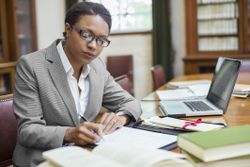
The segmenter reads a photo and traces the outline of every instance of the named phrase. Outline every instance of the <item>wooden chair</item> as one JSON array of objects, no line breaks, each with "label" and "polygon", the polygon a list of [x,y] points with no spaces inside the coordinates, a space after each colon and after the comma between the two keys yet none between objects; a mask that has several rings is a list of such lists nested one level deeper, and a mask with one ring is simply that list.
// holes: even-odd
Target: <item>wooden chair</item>
[{"label": "wooden chair", "polygon": [[163,65],[156,65],[152,67],[151,66],[151,70],[153,82],[153,88],[154,90],[158,89],[158,88],[166,83],[166,81],[163,67],[161,66]]},{"label": "wooden chair", "polygon": [[9,95],[4,95],[0,96],[0,166],[7,166],[12,164],[12,157],[14,149],[16,144],[17,132],[17,123],[13,110],[13,95],[11,94]]},{"label": "wooden chair", "polygon": [[243,60],[242,63],[241,67],[240,72],[250,72],[250,60]]},{"label": "wooden chair", "polygon": [[120,76],[115,78],[115,80],[122,88],[128,92],[133,96],[134,94],[132,84],[130,80],[127,75],[122,75]]}]

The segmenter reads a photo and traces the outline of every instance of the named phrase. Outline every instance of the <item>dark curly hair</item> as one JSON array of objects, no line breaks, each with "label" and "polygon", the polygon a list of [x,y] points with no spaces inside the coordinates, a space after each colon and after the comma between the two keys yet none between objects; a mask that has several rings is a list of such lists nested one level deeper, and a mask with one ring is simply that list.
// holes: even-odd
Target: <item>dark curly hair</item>
[{"label": "dark curly hair", "polygon": [[[97,3],[89,2],[79,2],[81,3],[77,3],[70,7],[66,14],[65,21],[65,23],[69,23],[72,26],[77,22],[80,16],[85,15],[98,15],[108,24],[109,30],[110,31],[112,23],[112,20],[110,12],[101,4]],[[64,38],[66,35],[66,34],[64,31],[63,34]]]}]

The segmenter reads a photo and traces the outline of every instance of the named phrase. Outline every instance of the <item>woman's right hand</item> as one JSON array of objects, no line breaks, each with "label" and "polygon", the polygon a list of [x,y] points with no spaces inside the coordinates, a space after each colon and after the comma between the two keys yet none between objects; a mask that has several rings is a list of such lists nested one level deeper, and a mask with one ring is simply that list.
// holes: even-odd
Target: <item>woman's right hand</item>
[{"label": "woman's right hand", "polygon": [[91,122],[84,122],[80,124],[80,126],[73,128],[68,128],[66,131],[64,138],[64,142],[68,142],[70,143],[72,142],[78,145],[82,145],[94,143],[100,140],[102,136],[103,126],[102,124],[99,124]]}]

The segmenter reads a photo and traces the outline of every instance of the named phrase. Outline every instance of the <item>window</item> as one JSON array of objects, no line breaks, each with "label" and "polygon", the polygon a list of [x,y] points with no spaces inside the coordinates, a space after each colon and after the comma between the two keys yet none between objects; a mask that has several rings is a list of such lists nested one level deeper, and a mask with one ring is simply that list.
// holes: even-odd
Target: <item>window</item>
[{"label": "window", "polygon": [[112,24],[111,33],[117,33],[136,32],[151,31],[152,29],[152,1],[150,0],[98,0],[87,0],[93,2],[102,3],[110,12],[112,16]]}]

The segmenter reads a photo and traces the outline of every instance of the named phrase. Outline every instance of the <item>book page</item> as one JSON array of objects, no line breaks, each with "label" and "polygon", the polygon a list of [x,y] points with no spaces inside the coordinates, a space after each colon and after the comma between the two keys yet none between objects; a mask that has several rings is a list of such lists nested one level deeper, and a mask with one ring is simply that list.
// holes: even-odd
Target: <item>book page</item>
[{"label": "book page", "polygon": [[[160,125],[162,127],[166,126],[167,129],[170,125],[170,127],[174,127],[178,128],[183,129],[184,125],[188,122],[192,122],[193,121],[178,119],[177,118],[165,117],[161,118],[157,116],[153,117],[152,117],[146,120],[146,122],[148,122],[152,123],[156,125]],[[185,127],[185,129],[189,130],[198,131],[206,131],[220,129],[225,127],[222,125],[213,124],[200,122],[194,125],[190,125]]]},{"label": "book page", "polygon": [[191,80],[187,81],[180,81],[172,82],[168,82],[167,86],[170,88],[187,88],[188,86],[200,84],[211,84],[211,81],[209,80]]},{"label": "book page", "polygon": [[63,147],[43,152],[43,157],[47,160],[49,164],[53,164],[53,166],[73,167],[80,167],[84,166],[93,167],[124,167],[123,165],[111,160],[105,158],[94,154],[89,151],[77,146],[66,146],[68,147]]},{"label": "book page", "polygon": [[[181,154],[175,153],[168,151],[157,149],[152,149],[144,147],[133,147],[124,145],[112,144],[102,144],[104,145],[97,146],[93,151],[94,154],[97,154],[112,160],[116,161],[128,167],[148,167],[153,166],[153,165],[158,163],[163,165],[165,160],[166,164],[171,163],[173,164],[173,162],[177,163],[178,161],[175,162],[175,160],[180,158],[184,158],[185,156]],[[179,161],[182,162],[184,161]]]},{"label": "book page", "polygon": [[128,146],[133,146],[145,148],[159,148],[173,143],[177,141],[177,136],[166,134],[153,132],[144,130],[126,127],[121,127],[112,133],[108,135],[103,136],[103,139],[97,143],[95,144],[100,145],[108,143],[123,145]]}]

